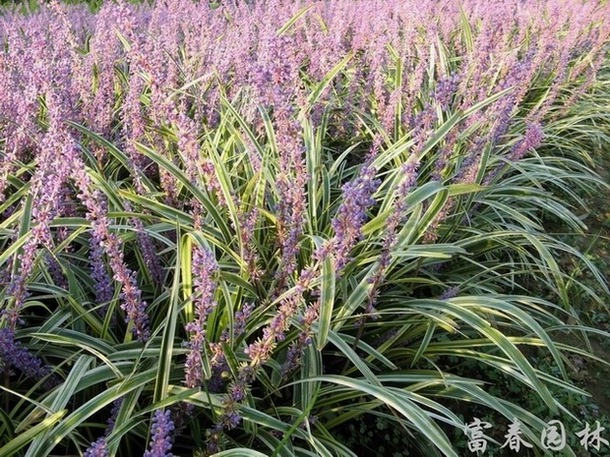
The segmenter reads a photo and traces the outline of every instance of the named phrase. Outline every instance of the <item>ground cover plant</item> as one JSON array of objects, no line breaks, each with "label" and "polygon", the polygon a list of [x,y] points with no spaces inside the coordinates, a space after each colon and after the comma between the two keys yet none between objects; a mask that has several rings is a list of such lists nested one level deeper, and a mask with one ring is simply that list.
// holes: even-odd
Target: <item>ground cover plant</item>
[{"label": "ground cover plant", "polygon": [[[564,399],[584,392],[569,380],[568,369],[573,357],[593,357],[570,340],[570,335],[608,334],[585,325],[572,303],[576,295],[602,305],[608,292],[602,275],[588,256],[544,228],[549,214],[575,232],[583,232],[581,195],[603,183],[590,169],[591,153],[609,147],[609,102],[603,75],[607,76],[610,4],[591,1],[368,1],[205,3],[180,0],[147,6],[108,2],[97,12],[52,3],[29,14],[6,10],[0,17],[0,323],[0,455],[166,456],[171,455],[354,456],[366,452],[344,438],[358,424],[375,421],[413,455],[464,456],[469,411],[484,411],[495,420],[518,421],[530,455],[545,455],[541,436],[548,420],[574,417]],[[517,386],[539,401],[537,409],[492,387],[493,383]],[[568,257],[590,276],[585,282],[557,259]],[[503,430],[487,431],[490,447],[503,445]]]}]

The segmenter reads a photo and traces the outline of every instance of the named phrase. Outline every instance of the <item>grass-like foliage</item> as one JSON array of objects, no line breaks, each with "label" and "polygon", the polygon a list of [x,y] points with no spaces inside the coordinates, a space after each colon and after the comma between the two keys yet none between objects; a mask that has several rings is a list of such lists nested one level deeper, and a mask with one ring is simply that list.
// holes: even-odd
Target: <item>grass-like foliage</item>
[{"label": "grass-like foliage", "polygon": [[[570,415],[552,392],[581,391],[568,382],[565,354],[585,352],[555,341],[560,332],[586,332],[570,302],[575,293],[603,300],[556,261],[558,254],[573,255],[603,283],[602,277],[584,255],[544,231],[543,218],[550,213],[576,232],[585,228],[576,213],[583,194],[600,183],[587,166],[593,147],[608,147],[610,98],[600,87],[610,29],[608,4],[567,0],[364,1],[212,3],[171,0],[150,8],[108,1],[97,14],[53,3],[27,15],[8,13],[0,17],[0,345],[0,455],[166,456],[179,455],[354,456],[340,438],[358,418],[377,417],[426,456],[458,456],[454,432],[463,430],[469,403],[522,425],[523,436],[538,449],[545,421]],[[507,379],[540,398],[546,409],[533,412],[488,391],[488,373]],[[555,361],[557,377],[538,369],[527,354],[541,350]],[[482,369],[464,378],[455,367],[466,361]]]}]

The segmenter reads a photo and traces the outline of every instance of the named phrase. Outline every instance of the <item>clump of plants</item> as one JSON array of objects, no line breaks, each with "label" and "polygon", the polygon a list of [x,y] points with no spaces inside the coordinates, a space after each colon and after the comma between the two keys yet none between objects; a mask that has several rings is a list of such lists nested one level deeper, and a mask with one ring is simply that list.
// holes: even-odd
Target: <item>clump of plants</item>
[{"label": "clump of plants", "polygon": [[[590,140],[556,134],[567,126],[577,102],[596,88],[610,36],[610,5],[577,1],[508,2],[269,1],[221,5],[179,0],[148,7],[106,2],[97,14],[52,3],[28,15],[11,14],[0,17],[0,283],[1,455],[195,455],[354,456],[360,451],[342,440],[351,425],[371,422],[404,434],[388,445],[408,443],[426,455],[457,456],[461,450],[449,437],[465,428],[463,405],[478,405],[509,421],[519,419],[524,435],[538,447],[547,416],[568,413],[558,392],[581,393],[569,380],[565,357],[583,350],[555,341],[559,331],[588,331],[577,319],[569,297],[576,288],[601,302],[599,295],[572,276],[556,260],[559,252],[577,259],[607,293],[603,278],[588,257],[544,229],[542,216],[550,210],[576,231],[584,228],[572,205],[575,187],[591,189],[599,183],[578,146]],[[540,400],[537,412],[487,385],[491,377],[519,386]],[[539,367],[528,355],[531,348],[543,348],[549,363]],[[528,280],[542,285],[549,295],[542,297],[523,286]],[[458,371],[469,360],[488,367],[483,372]],[[590,130],[602,142],[606,127]],[[599,101],[598,112],[607,114],[609,105]]]}]

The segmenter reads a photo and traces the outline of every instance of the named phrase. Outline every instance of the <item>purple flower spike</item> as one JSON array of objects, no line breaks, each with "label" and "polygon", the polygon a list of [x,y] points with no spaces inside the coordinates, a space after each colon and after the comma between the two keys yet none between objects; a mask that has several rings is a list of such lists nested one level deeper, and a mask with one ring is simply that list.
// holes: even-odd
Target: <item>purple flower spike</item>
[{"label": "purple flower spike", "polygon": [[157,410],[154,415],[154,416],[151,428],[152,432],[152,438],[150,444],[150,449],[144,453],[143,457],[173,457],[173,454],[170,452],[172,447],[172,440],[171,435],[175,428],[171,416],[171,412],[168,410]]},{"label": "purple flower spike", "polygon": [[449,288],[442,293],[439,298],[441,300],[447,300],[455,297],[459,294],[460,290],[459,286],[456,286]]},{"label": "purple flower spike", "polygon": [[380,180],[375,178],[376,170],[371,164],[371,159],[363,168],[360,175],[352,182],[346,183],[343,187],[343,200],[332,223],[335,234],[333,248],[335,259],[335,267],[339,273],[350,261],[350,252],[362,235],[361,230],[367,218],[367,210],[377,202],[372,196],[380,185]]},{"label": "purple flower spike", "polygon": [[75,165],[72,176],[79,190],[79,198],[87,209],[87,219],[90,220],[93,232],[93,240],[99,243],[108,257],[110,267],[114,274],[113,278],[122,285],[121,300],[121,307],[127,315],[127,321],[133,322],[133,332],[137,339],[143,342],[147,341],[150,335],[149,323],[146,311],[147,303],[141,299],[141,291],[138,286],[135,272],[128,268],[124,261],[124,254],[120,249],[121,239],[109,230],[110,222],[107,215],[108,209],[107,202],[99,190],[95,190],[91,178],[87,173],[84,163],[78,159],[74,159]]},{"label": "purple flower spike", "polygon": [[98,440],[92,443],[90,447],[87,449],[83,455],[83,457],[108,457],[108,452],[107,445],[105,436],[98,438]]},{"label": "purple flower spike", "polygon": [[522,159],[530,150],[538,147],[542,144],[544,137],[542,127],[539,123],[533,122],[532,123],[528,123],[526,132],[522,140],[520,141],[513,147],[508,155],[508,159],[511,161],[516,162]]},{"label": "purple flower spike", "polygon": [[4,369],[15,368],[23,372],[26,376],[35,380],[39,380],[49,375],[52,371],[50,367],[43,364],[41,359],[33,355],[24,347],[19,342],[15,341],[15,335],[13,330],[9,328],[2,328],[0,331],[0,362],[4,367]]},{"label": "purple flower spike", "polygon": [[106,270],[106,266],[104,262],[104,250],[99,235],[94,233],[92,236],[90,243],[91,271],[92,271],[91,275],[94,281],[95,293],[96,300],[98,304],[104,304],[104,310],[106,309],[107,303],[111,301],[113,297],[113,288],[112,281]]},{"label": "purple flower spike", "polygon": [[104,435],[94,442],[92,442],[89,448],[85,452],[83,457],[108,457],[107,443],[106,439],[114,429],[116,423],[116,419],[124,399],[122,398],[114,401],[112,407],[111,414],[107,421],[107,427]]},{"label": "purple flower spike", "polygon": [[194,249],[192,271],[193,271],[195,319],[186,325],[186,331],[190,333],[190,339],[188,346],[190,350],[187,356],[185,368],[185,382],[188,387],[196,387],[200,385],[203,376],[202,369],[203,361],[202,356],[206,339],[206,321],[208,316],[217,305],[214,296],[216,285],[214,278],[218,268],[214,254],[205,248],[198,247]]}]

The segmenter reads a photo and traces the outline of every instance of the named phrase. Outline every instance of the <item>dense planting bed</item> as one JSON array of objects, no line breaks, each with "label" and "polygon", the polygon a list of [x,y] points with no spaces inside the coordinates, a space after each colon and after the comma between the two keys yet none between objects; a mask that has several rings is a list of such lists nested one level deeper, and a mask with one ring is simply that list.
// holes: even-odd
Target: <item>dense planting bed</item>
[{"label": "dense planting bed", "polygon": [[[545,422],[572,416],[558,392],[581,393],[568,379],[568,354],[586,356],[565,334],[586,331],[572,302],[576,295],[603,304],[607,291],[603,277],[586,256],[544,228],[549,215],[571,231],[582,231],[582,194],[601,184],[589,167],[592,157],[610,149],[610,105],[607,52],[610,34],[610,4],[577,0],[510,1],[257,1],[235,5],[175,0],[148,7],[109,2],[97,12],[52,4],[29,14],[6,12],[0,17],[0,331],[0,455],[166,456],[174,455],[220,455],[337,456],[367,455],[350,432],[373,418],[394,437],[394,455],[462,456],[474,449],[465,427],[478,413],[502,424],[518,421],[524,438],[542,453]],[[538,400],[536,409],[491,387],[487,382],[508,383]],[[572,258],[598,284],[582,283],[558,258]],[[498,442],[497,452],[506,430],[484,430]],[[534,362],[544,355],[550,361],[545,368]]]}]

